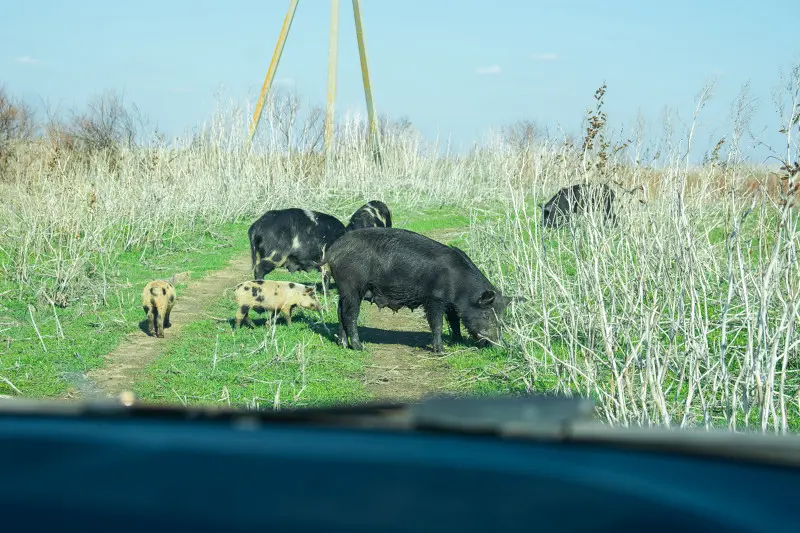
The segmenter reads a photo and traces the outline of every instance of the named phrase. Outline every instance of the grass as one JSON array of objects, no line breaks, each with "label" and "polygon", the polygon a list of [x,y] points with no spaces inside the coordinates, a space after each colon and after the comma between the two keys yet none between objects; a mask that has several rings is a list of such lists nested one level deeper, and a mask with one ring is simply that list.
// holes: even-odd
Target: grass
[{"label": "grass", "polygon": [[447,229],[464,229],[469,227],[469,217],[458,212],[457,208],[449,207],[434,208],[415,211],[399,210],[399,213],[393,217],[395,221],[395,226],[419,233],[427,233],[438,230]]},{"label": "grass", "polygon": [[[506,313],[503,346],[481,351],[451,347],[445,356],[461,391],[476,394],[515,394],[527,391],[554,391],[593,396],[603,419],[612,424],[719,427],[781,432],[800,429],[799,327],[800,319],[800,228],[796,211],[773,203],[775,194],[758,203],[747,190],[767,174],[765,167],[742,163],[732,143],[727,163],[718,157],[697,167],[687,164],[697,115],[682,134],[658,141],[660,161],[641,161],[645,140],[636,138],[618,151],[601,111],[603,90],[598,95],[586,151],[568,139],[544,138],[520,147],[495,137],[469,154],[440,156],[438,146],[425,144],[410,130],[388,133],[383,144],[383,167],[377,168],[363,142],[363,121],[347,119],[338,132],[337,157],[324,169],[320,157],[282,145],[280,117],[267,116],[267,135],[257,137],[251,153],[243,151],[247,110],[217,117],[195,139],[68,158],[37,144],[0,182],[7,208],[0,213],[1,318],[0,374],[15,385],[0,383],[1,394],[60,395],[66,390],[64,373],[89,370],[139,321],[138,292],[142,282],[178,270],[209,271],[237,250],[246,250],[245,224],[269,208],[291,206],[328,211],[344,220],[364,202],[380,198],[392,208],[395,226],[438,235],[464,249],[503,293],[526,297]],[[335,347],[309,314],[291,326],[233,332],[225,321],[203,320],[188,326],[137,383],[137,393],[153,401],[232,403],[252,406],[315,405],[367,399],[361,380],[367,355]],[[646,204],[622,194],[620,224],[612,229],[585,219],[559,231],[542,230],[538,205],[561,187],[582,180],[644,186]],[[796,125],[789,120],[787,139],[791,159],[798,159]],[[222,299],[212,309],[221,317],[233,317],[233,302]],[[800,101],[791,97],[783,115],[796,117]],[[334,294],[325,322],[336,327]],[[787,183],[796,186],[800,174],[784,170]],[[697,104],[698,113],[711,91],[704,90]],[[800,67],[791,82],[800,89]]]},{"label": "grass", "polygon": [[[193,279],[223,267],[233,254],[241,252],[243,246],[247,246],[246,225],[231,223],[217,226],[213,232],[206,229],[193,231],[176,238],[166,233],[154,249],[118,251],[114,265],[105,274],[104,291],[63,309],[43,302],[33,294],[21,291],[6,278],[0,286],[0,331],[3,341],[0,351],[0,374],[26,396],[33,397],[61,396],[66,392],[75,373],[86,372],[102,364],[102,356],[115,348],[124,335],[136,329],[144,315],[139,302],[142,288],[147,281],[188,271]],[[14,392],[10,384],[0,380],[0,394],[10,394]],[[187,284],[179,283],[176,288],[180,291]]]},{"label": "grass", "polygon": [[[264,326],[266,315],[255,321],[257,328],[232,330],[232,318],[237,310],[231,297],[220,299],[209,312],[222,320],[209,320],[193,323],[163,355],[143,373],[135,388],[136,395],[145,401],[161,403],[179,401],[185,404],[223,404],[252,407],[265,406],[314,406],[357,403],[371,399],[364,386],[364,365],[370,360],[369,351],[360,352],[342,348],[335,344],[329,333],[335,333],[338,328],[336,309],[338,295],[334,291],[329,294],[328,309],[324,314],[325,327],[316,313],[301,310],[290,328],[279,318],[275,327]],[[503,349],[466,350],[458,346],[447,346],[446,362],[458,377],[456,392],[472,394],[500,394],[524,391],[523,369],[509,370],[507,357]],[[395,226],[426,233],[442,230],[468,230],[469,219],[453,207],[444,206],[420,210],[397,208],[393,214]],[[270,274],[270,279],[316,284],[320,279],[312,273],[290,273],[280,269]],[[363,325],[366,313],[359,315],[359,324]]]},{"label": "grass", "polygon": [[[254,407],[315,406],[364,401],[369,398],[361,382],[367,354],[338,347],[325,336],[316,313],[296,311],[291,328],[279,319],[274,327],[264,327],[264,317],[253,316],[256,327],[233,331],[230,321],[205,320],[193,323],[184,330],[178,340],[147,370],[143,379],[136,384],[135,393],[145,401],[191,404],[225,403],[229,405]],[[235,312],[233,301],[220,301],[210,310],[215,316],[232,317]],[[336,313],[334,305],[325,315],[326,321],[336,323]]]},{"label": "grass", "polygon": [[[505,349],[492,347],[479,350],[460,350],[456,347],[446,347],[446,360],[451,369],[460,377],[453,392],[477,396],[495,396],[523,394],[531,390],[530,373],[526,364],[521,360],[510,360],[509,354]],[[548,389],[543,382],[539,382],[534,385],[537,390],[544,391]]]},{"label": "grass", "polygon": [[[632,213],[621,227],[601,229],[600,225],[584,219],[563,230],[547,231],[517,208],[503,220],[478,221],[470,235],[470,250],[515,292],[529,298],[508,321],[511,352],[527,360],[534,381],[557,390],[594,396],[602,416],[610,422],[759,429],[800,430],[800,408],[794,400],[800,392],[796,331],[800,277],[791,252],[799,243],[797,227],[791,211],[783,211],[791,223],[779,225],[780,212],[776,209],[753,210],[731,240],[732,220],[739,220],[748,206],[722,201],[702,205],[702,217],[691,218],[686,225],[676,224],[669,201],[657,200],[638,216]],[[771,247],[782,244],[774,255]],[[540,246],[544,236],[547,252]],[[719,227],[729,228],[722,236]]]}]

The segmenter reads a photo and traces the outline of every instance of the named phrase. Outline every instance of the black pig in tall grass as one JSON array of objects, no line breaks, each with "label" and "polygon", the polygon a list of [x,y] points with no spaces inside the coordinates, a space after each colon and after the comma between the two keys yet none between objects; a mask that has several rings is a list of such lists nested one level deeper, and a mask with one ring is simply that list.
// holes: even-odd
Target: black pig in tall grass
[{"label": "black pig in tall grass", "polygon": [[391,213],[387,205],[383,202],[379,200],[373,200],[362,206],[353,213],[346,227],[347,231],[358,229],[376,227],[392,227],[392,220]]},{"label": "black pig in tall grass", "polygon": [[[269,210],[251,225],[248,231],[251,253],[251,260],[255,280],[261,280],[276,268],[284,267],[290,272],[319,270],[326,249],[345,233],[345,225],[335,217],[326,213],[296,208],[289,208],[280,210]],[[327,287],[327,279],[323,278],[323,282]]]},{"label": "black pig in tall grass", "polygon": [[542,208],[542,222],[544,227],[555,228],[563,226],[571,215],[580,211],[585,213],[591,208],[603,211],[605,220],[616,225],[616,216],[613,210],[613,204],[615,197],[614,191],[604,184],[576,184],[571,186],[560,189],[553,196]]},{"label": "black pig in tall grass", "polygon": [[443,314],[448,320],[454,341],[461,340],[460,320],[480,346],[499,338],[499,317],[510,301],[494,287],[463,251],[457,248],[444,245],[423,235],[399,228],[370,228],[350,231],[336,241],[326,253],[326,265],[336,282],[339,292],[338,316],[339,320],[339,344],[359,350],[363,349],[356,327],[361,301],[365,299],[381,308],[386,307],[396,311],[403,307],[413,309],[423,306],[433,336],[432,343],[433,351],[440,354],[443,350],[442,339]]}]

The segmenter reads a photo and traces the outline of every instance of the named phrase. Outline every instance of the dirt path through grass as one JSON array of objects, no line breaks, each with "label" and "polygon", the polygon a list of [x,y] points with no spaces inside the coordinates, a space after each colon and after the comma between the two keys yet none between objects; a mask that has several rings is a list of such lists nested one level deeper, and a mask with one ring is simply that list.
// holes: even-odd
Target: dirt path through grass
[{"label": "dirt path through grass", "polygon": [[171,327],[165,330],[165,339],[151,337],[141,328],[125,337],[116,349],[105,356],[106,365],[90,372],[87,376],[89,381],[83,388],[83,394],[115,396],[125,390],[131,390],[138,374],[167,349],[172,339],[178,336],[184,326],[194,321],[207,318],[206,307],[222,298],[224,291],[251,277],[252,273],[249,254],[234,257],[225,268],[210,274],[197,281],[190,281],[187,287],[178,291],[177,302],[171,314]]},{"label": "dirt path through grass", "polygon": [[[362,303],[362,312],[365,318],[365,326],[358,328],[362,340],[366,342],[371,358],[365,370],[364,386],[374,399],[413,401],[431,393],[447,390],[452,386],[452,372],[444,356],[434,354],[430,351],[431,335],[423,310],[419,309],[413,312],[405,308],[396,313],[387,308],[380,310],[370,303]],[[140,323],[140,329],[126,336],[117,348],[105,356],[106,365],[89,373],[81,383],[74,383],[79,396],[116,396],[123,391],[132,389],[140,374],[167,349],[187,324],[208,318],[207,308],[222,297],[225,291],[251,276],[249,256],[241,255],[233,258],[226,267],[190,284],[186,288],[178,290],[178,299],[171,317],[172,326],[166,330],[166,339],[149,337],[142,328],[144,322]],[[458,235],[458,230],[439,230],[425,231],[428,236],[444,243]]]},{"label": "dirt path through grass", "polygon": [[373,304],[362,304],[362,313],[366,313],[366,327],[359,327],[359,334],[371,356],[371,360],[367,365],[365,371],[365,387],[370,395],[379,400],[414,401],[430,393],[448,389],[449,368],[443,355],[434,355],[430,350],[431,336],[424,312],[420,308],[413,313],[406,308],[395,313],[387,308],[379,310]]},{"label": "dirt path through grass", "polygon": [[[434,355],[430,349],[432,336],[423,309],[418,309],[413,312],[404,308],[395,313],[387,308],[380,310],[373,304],[362,303],[362,313],[366,314],[366,327],[359,328],[359,336],[368,346],[372,361],[367,365],[365,373],[365,388],[375,398],[381,400],[415,401],[426,395],[452,389],[453,374],[444,355]],[[451,229],[438,229],[424,232],[427,236],[444,243],[459,235],[459,231]],[[445,321],[443,336],[449,332]]]}]

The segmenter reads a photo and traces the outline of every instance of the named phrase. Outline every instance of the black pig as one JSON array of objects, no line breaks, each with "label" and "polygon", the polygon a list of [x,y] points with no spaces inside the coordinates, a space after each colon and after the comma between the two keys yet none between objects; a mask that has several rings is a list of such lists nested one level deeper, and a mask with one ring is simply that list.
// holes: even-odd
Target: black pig
[{"label": "black pig", "polygon": [[439,243],[422,235],[400,228],[371,228],[349,231],[332,245],[326,255],[326,264],[336,282],[339,292],[338,316],[339,320],[339,344],[359,350],[363,348],[358,336],[356,325],[362,299],[375,304],[380,308],[388,307],[394,311],[406,306],[412,310],[420,306],[424,308],[433,336],[433,352],[443,352],[442,339],[443,314],[447,317],[454,340],[461,340],[460,319],[470,334],[482,347],[488,340],[495,341],[498,337],[498,318],[510,301],[493,286],[462,250]]},{"label": "black pig", "polygon": [[[345,226],[335,217],[325,213],[295,208],[268,211],[252,224],[248,230],[254,279],[261,280],[275,268],[284,267],[290,272],[319,270],[326,250],[340,237],[345,234]],[[323,282],[327,287],[327,279],[323,278]]]},{"label": "black pig", "polygon": [[384,202],[377,200],[373,200],[362,206],[353,213],[346,227],[347,231],[364,228],[377,227],[392,227],[392,222],[391,213],[388,207]]},{"label": "black pig", "polygon": [[615,225],[617,217],[613,211],[614,191],[604,184],[576,184],[571,186],[560,189],[553,196],[543,207],[543,226],[548,227],[559,227],[563,225],[571,213],[576,213],[580,210],[586,212],[591,205],[596,209],[603,208],[605,219]]}]

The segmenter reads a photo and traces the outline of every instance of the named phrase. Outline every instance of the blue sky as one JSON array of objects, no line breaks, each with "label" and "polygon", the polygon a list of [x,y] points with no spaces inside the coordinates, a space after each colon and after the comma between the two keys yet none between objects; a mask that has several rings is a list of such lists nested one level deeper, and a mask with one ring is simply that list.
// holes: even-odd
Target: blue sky
[{"label": "blue sky", "polygon": [[[613,127],[628,125],[640,110],[657,136],[662,130],[662,111],[667,105],[689,122],[695,96],[709,78],[717,77],[715,96],[703,116],[697,142],[705,145],[726,132],[729,109],[744,81],[749,80],[758,103],[752,129],[778,130],[771,92],[779,81],[779,72],[800,61],[800,44],[792,24],[797,6],[790,0],[739,1],[674,0],[670,2],[613,1],[460,0],[361,0],[377,111],[407,117],[427,136],[451,137],[454,143],[468,145],[492,128],[524,119],[576,133],[596,87],[607,82],[606,110]],[[215,90],[238,101],[257,98],[289,1],[139,1],[134,4],[88,0],[69,2],[26,0],[4,6],[0,27],[0,81],[12,95],[66,109],[83,106],[90,96],[106,89],[119,89],[165,132],[176,135],[203,121],[213,112]],[[330,1],[301,0],[276,78],[281,85],[295,87],[306,103],[323,104],[325,100]],[[364,107],[351,1],[341,0],[337,112]],[[768,133],[768,141],[779,142],[778,134]]]}]

